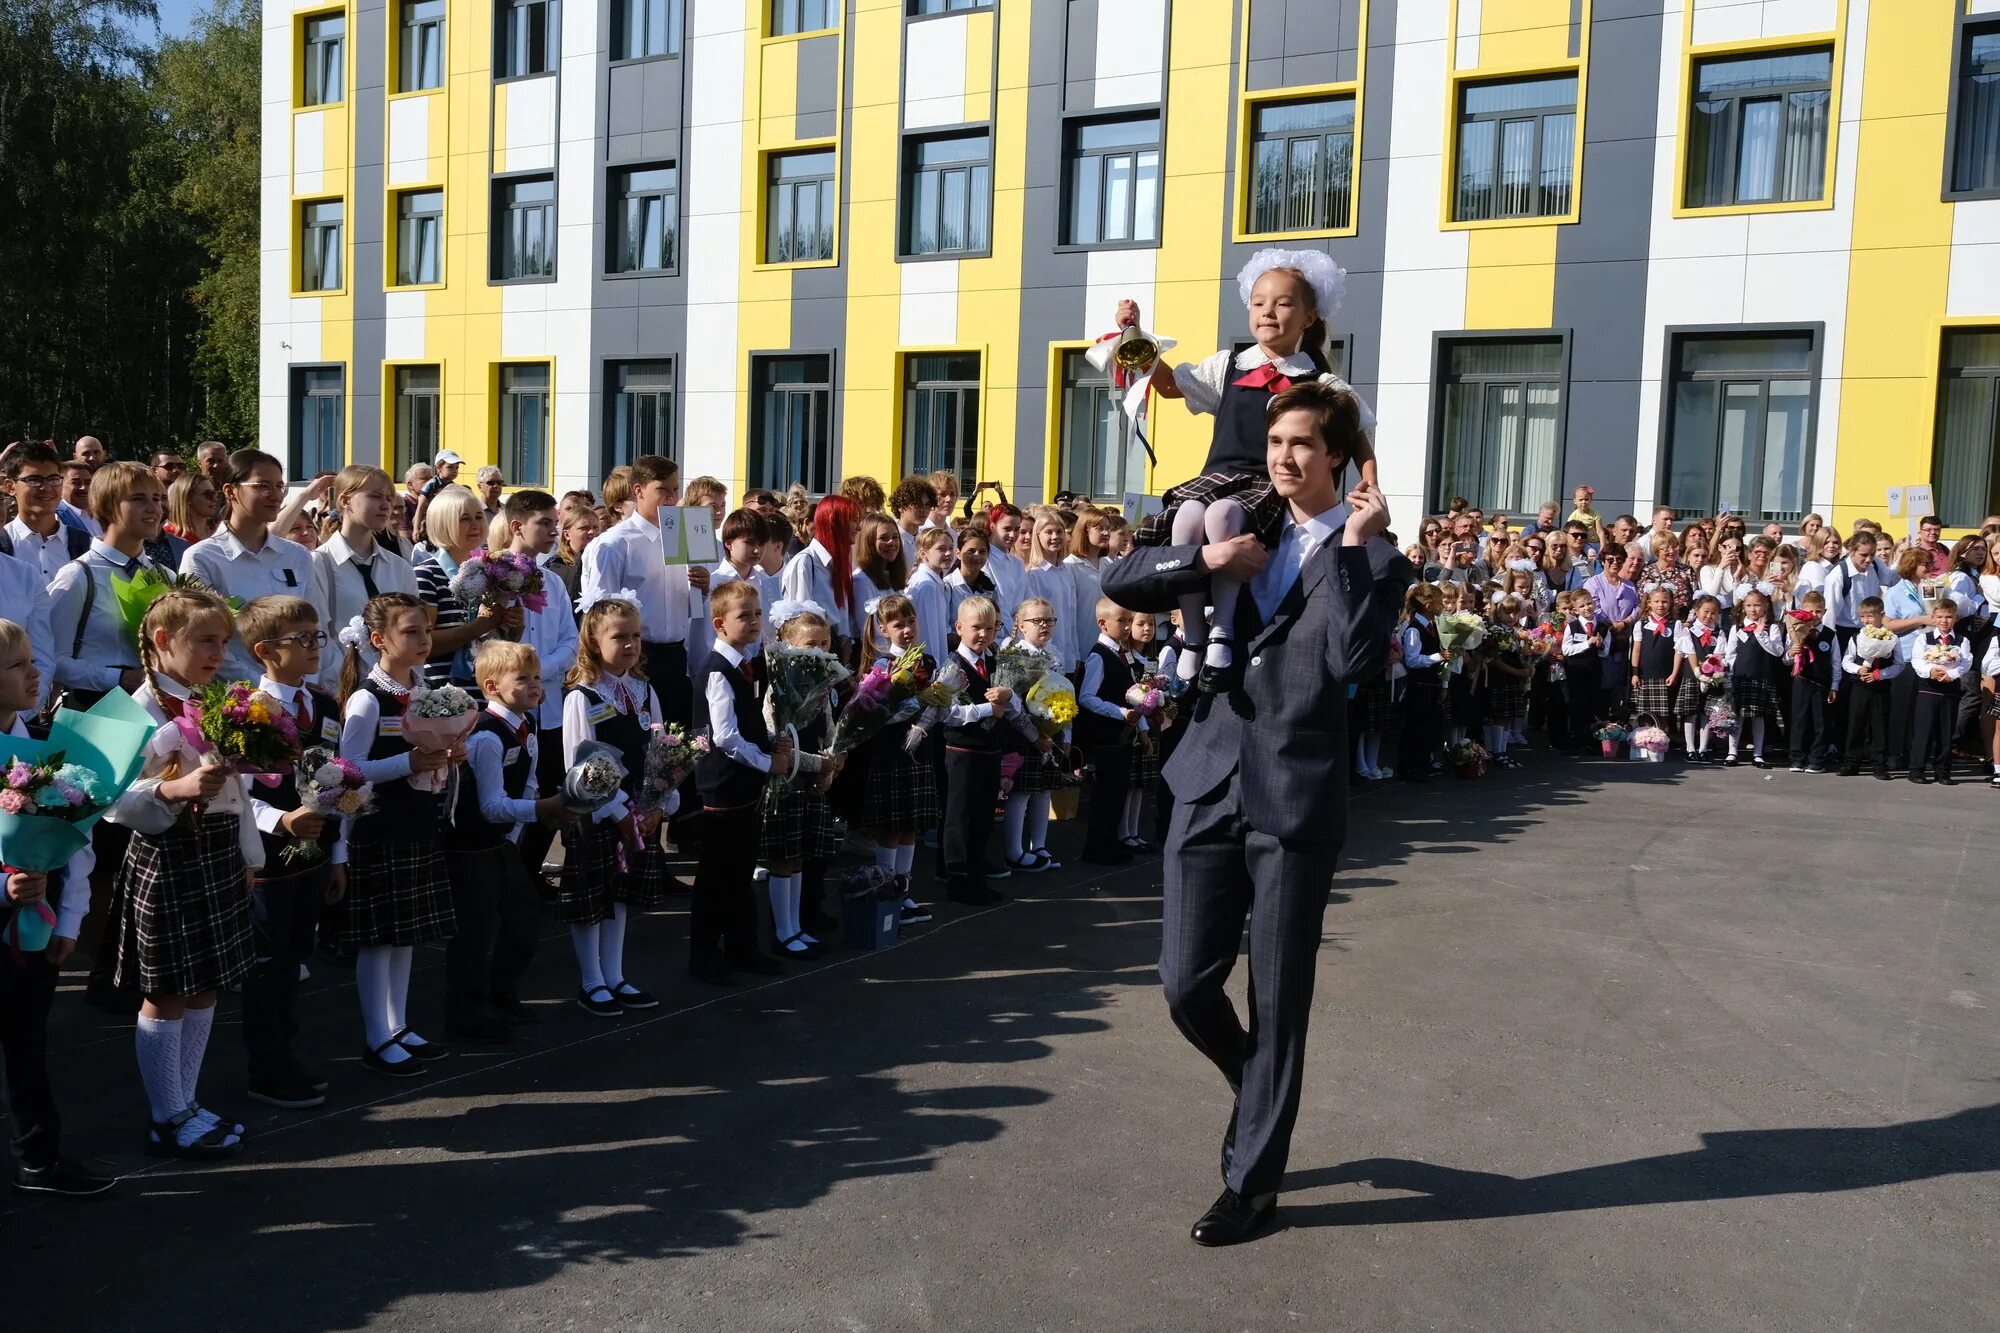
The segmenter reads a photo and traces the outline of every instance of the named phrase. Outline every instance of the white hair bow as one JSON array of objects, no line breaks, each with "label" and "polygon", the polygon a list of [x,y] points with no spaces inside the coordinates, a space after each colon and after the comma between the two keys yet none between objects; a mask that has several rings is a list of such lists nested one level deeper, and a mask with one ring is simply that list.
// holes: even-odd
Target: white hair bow
[{"label": "white hair bow", "polygon": [[1329,256],[1321,251],[1266,248],[1254,253],[1238,274],[1239,296],[1247,308],[1255,283],[1264,273],[1274,268],[1292,268],[1302,273],[1313,291],[1319,317],[1330,323],[1343,301],[1346,282],[1346,271]]},{"label": "white hair bow", "polygon": [[831,618],[825,610],[818,603],[808,600],[779,599],[772,607],[768,617],[773,631],[781,628],[786,622],[803,614],[812,614],[830,622]]},{"label": "white hair bow", "polygon": [[363,617],[357,614],[340,630],[337,637],[340,643],[349,648],[358,650],[364,647],[369,639]]},{"label": "white hair bow", "polygon": [[635,611],[639,609],[639,595],[635,589],[622,588],[614,593],[599,589],[585,592],[576,602],[578,614],[586,614],[596,605],[612,601],[628,603]]}]

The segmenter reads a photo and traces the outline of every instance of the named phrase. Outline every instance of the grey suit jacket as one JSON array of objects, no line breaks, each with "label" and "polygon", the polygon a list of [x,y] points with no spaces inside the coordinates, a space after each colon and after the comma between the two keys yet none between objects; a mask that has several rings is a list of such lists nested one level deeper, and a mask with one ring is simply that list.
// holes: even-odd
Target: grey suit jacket
[{"label": "grey suit jacket", "polygon": [[[1262,622],[1248,589],[1239,600],[1238,657],[1244,684],[1227,695],[1199,697],[1187,733],[1162,773],[1177,800],[1198,803],[1239,774],[1242,807],[1254,829],[1281,838],[1339,843],[1346,833],[1348,683],[1373,679],[1384,667],[1389,637],[1415,573],[1409,561],[1380,537],[1356,548],[1342,547],[1338,531],[1311,559],[1268,623]],[[1103,592],[1131,610],[1160,612],[1174,608],[1180,597],[1203,592],[1209,579],[1196,545],[1140,548],[1105,569]]]}]

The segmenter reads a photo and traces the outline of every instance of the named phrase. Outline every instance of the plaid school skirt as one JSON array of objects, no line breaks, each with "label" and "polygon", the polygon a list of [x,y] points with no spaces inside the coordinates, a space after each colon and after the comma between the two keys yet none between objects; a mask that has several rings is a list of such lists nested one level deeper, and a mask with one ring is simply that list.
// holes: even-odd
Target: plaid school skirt
[{"label": "plaid school skirt", "polygon": [[337,916],[336,940],[349,948],[414,946],[454,934],[456,926],[447,866],[440,845],[434,841],[385,840],[350,843],[347,888]]},{"label": "plaid school skirt", "polygon": [[1246,510],[1248,521],[1247,531],[1256,533],[1270,547],[1281,533],[1288,507],[1265,477],[1230,470],[1206,473],[1169,489],[1162,498],[1163,509],[1143,520],[1133,533],[1136,546],[1159,546],[1171,543],[1173,518],[1181,503],[1191,501],[1209,504],[1222,499],[1233,499]]},{"label": "plaid school skirt", "polygon": [[1157,733],[1151,737],[1153,743],[1150,749],[1142,743],[1142,737],[1136,734],[1132,743],[1133,748],[1130,778],[1131,790],[1144,791],[1158,778],[1162,764],[1160,755],[1161,739]]},{"label": "plaid school skirt", "polygon": [[1726,700],[1729,696],[1726,690],[1711,691],[1703,688],[1697,679],[1686,678],[1681,685],[1678,700],[1679,714],[1683,719],[1700,722],[1705,716],[1711,702]]},{"label": "plaid school skirt", "polygon": [[184,819],[159,836],[133,834],[116,876],[114,894],[121,916],[114,984],[151,996],[190,996],[220,990],[244,978],[254,965],[255,953],[249,895],[239,837],[238,815],[205,813],[197,829]]},{"label": "plaid school skirt", "polygon": [[811,859],[831,859],[838,853],[840,841],[824,797],[810,791],[808,782],[802,777],[801,781],[787,788],[777,806],[762,813],[758,845],[759,861],[767,865]]},{"label": "plaid school skirt", "polygon": [[1490,678],[1487,690],[1485,722],[1490,725],[1510,724],[1527,716],[1529,680],[1495,675]]},{"label": "plaid school skirt", "polygon": [[1638,684],[1632,688],[1630,698],[1631,713],[1635,720],[1640,714],[1650,714],[1654,720],[1664,728],[1675,716],[1674,699],[1677,687],[1664,680],[1649,680],[1642,677]]},{"label": "plaid school skirt", "polygon": [[1739,718],[1763,717],[1774,718],[1780,715],[1779,701],[1774,686],[1760,678],[1735,677],[1731,680],[1730,690]]},{"label": "plaid school skirt", "polygon": [[569,834],[557,896],[557,917],[565,923],[588,924],[611,918],[613,905],[623,903],[631,911],[655,911],[667,904],[669,879],[667,861],[656,840],[639,852],[625,844],[621,869],[620,844],[622,836],[616,821],[587,822],[582,832]]},{"label": "plaid school skirt", "polygon": [[887,832],[919,831],[935,826],[941,819],[934,766],[921,756],[913,757],[904,750],[900,737],[906,733],[898,731],[893,737],[869,748],[859,824],[865,829]]},{"label": "plaid school skirt", "polygon": [[1468,672],[1451,674],[1445,693],[1445,717],[1453,726],[1479,725],[1484,715],[1481,690],[1474,684]]},{"label": "plaid school skirt", "polygon": [[1356,734],[1364,732],[1386,732],[1392,728],[1396,712],[1389,680],[1379,677],[1359,686],[1350,705],[1350,730]]}]

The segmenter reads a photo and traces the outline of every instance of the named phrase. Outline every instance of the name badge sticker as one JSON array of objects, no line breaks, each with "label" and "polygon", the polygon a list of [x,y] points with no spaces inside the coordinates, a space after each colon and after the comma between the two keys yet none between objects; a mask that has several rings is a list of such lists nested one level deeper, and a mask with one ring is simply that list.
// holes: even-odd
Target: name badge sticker
[{"label": "name badge sticker", "polygon": [[522,748],[517,746],[507,749],[503,754],[503,766],[510,766],[519,761],[522,755]]},{"label": "name badge sticker", "polygon": [[616,711],[610,704],[606,703],[600,705],[589,714],[589,721],[593,726],[601,724],[610,720],[616,716]]},{"label": "name badge sticker", "polygon": [[337,744],[339,740],[340,728],[338,719],[330,717],[323,721],[321,728],[322,740],[330,744]]},{"label": "name badge sticker", "polygon": [[403,719],[399,717],[384,717],[379,720],[378,727],[378,735],[400,737],[403,733]]}]

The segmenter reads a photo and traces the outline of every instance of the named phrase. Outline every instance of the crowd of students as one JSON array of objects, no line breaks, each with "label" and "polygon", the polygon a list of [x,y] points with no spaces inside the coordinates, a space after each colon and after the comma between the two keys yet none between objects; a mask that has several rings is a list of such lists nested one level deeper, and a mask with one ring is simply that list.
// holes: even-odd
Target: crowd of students
[{"label": "crowd of students", "polygon": [[[650,455],[608,478],[601,495],[458,487],[449,455],[404,495],[380,469],[352,466],[289,497],[280,461],[252,449],[222,459],[214,526],[167,534],[159,463],[98,462],[76,520],[57,510],[53,448],[20,442],[0,456],[14,510],[0,569],[16,592],[0,630],[0,730],[28,736],[60,706],[83,710],[112,689],[127,691],[158,727],[139,777],[64,871],[7,874],[3,920],[44,903],[58,918],[47,948],[0,960],[0,1007],[20,1187],[54,1194],[93,1194],[111,1183],[64,1157],[45,1044],[56,975],[95,918],[90,1000],[135,1018],[134,1045],[149,1153],[207,1159],[240,1151],[246,1127],[200,1099],[217,998],[240,991],[250,1099],[288,1110],[323,1104],[330,1080],[298,1044],[300,976],[315,957],[352,963],[360,1066],[385,1078],[419,1078],[455,1041],[504,1042],[541,1017],[522,990],[546,910],[568,926],[581,1009],[607,1020],[660,1003],[625,967],[627,929],[678,891],[665,848],[695,858],[687,967],[706,984],[771,973],[827,947],[827,871],[851,832],[901,900],[906,925],[932,919],[911,881],[918,842],[938,845],[936,889],[970,907],[1001,901],[995,882],[1057,867],[1046,844],[1053,793],[1095,773],[1085,858],[1117,864],[1151,848],[1138,830],[1165,717],[1143,718],[1124,702],[1164,645],[1152,617],[1135,617],[1098,595],[1098,569],[1130,543],[1123,519],[1084,504],[962,507],[951,476],[907,479],[890,494],[866,477],[815,503],[758,490],[732,511],[723,485]],[[861,670],[922,645],[935,662],[955,655],[968,684],[941,713],[929,744],[906,745],[912,721],[887,728],[851,756],[830,751],[834,699],[793,735],[772,732],[762,649],[773,643],[828,650]],[[375,788],[367,814],[332,820],[304,808],[294,772],[267,786],[209,764],[178,723],[194,694],[213,680],[249,681]],[[1035,647],[1082,686],[1074,734],[1046,736],[994,676],[1002,642]],[[545,571],[546,603],[460,604],[451,577],[480,548],[529,556]],[[666,722],[702,729],[709,743],[688,785],[636,815],[650,736]],[[425,691],[449,684],[471,691],[484,707],[470,735],[442,751],[411,742],[403,726]],[[686,502],[714,506],[724,558],[711,568],[666,562],[659,511]],[[624,797],[580,817],[563,793],[565,775],[592,741],[617,751],[629,776]],[[415,949],[444,941],[446,968],[436,1003],[411,994]],[[150,568],[167,582],[132,628],[119,589]],[[797,772],[773,801],[768,780]]]}]

